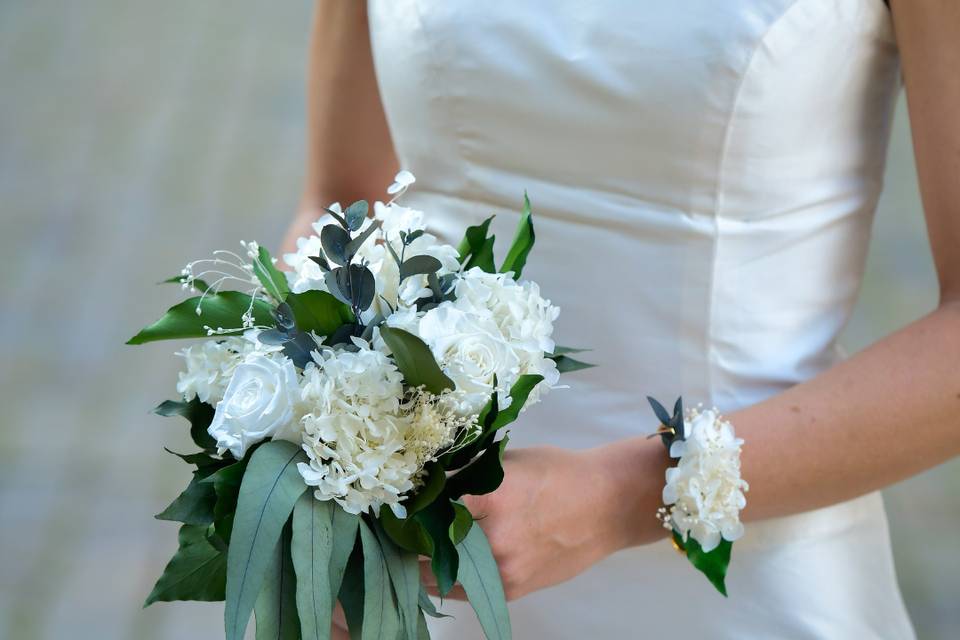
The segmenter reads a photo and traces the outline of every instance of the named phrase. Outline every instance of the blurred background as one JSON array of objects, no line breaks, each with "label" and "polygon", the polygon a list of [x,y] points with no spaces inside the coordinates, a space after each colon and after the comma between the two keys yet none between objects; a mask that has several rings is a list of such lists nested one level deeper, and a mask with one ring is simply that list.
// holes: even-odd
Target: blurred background
[{"label": "blurred background", "polygon": [[[147,413],[174,385],[178,364],[172,343],[129,348],[122,342],[182,296],[176,285],[148,286],[216,248],[236,248],[240,239],[255,239],[276,248],[295,207],[303,169],[305,56],[312,2],[90,0],[83,2],[0,1],[0,282],[0,639],[167,639],[221,637],[222,606],[189,602],[139,607],[176,547],[176,525],[151,519],[187,484],[188,468],[161,448],[189,449],[185,423]],[[843,342],[853,352],[934,308],[935,281],[920,207],[904,105],[900,105],[891,149],[886,190],[879,210],[862,298]],[[921,639],[960,637],[960,535],[960,460],[890,488],[886,495],[902,591]]]}]

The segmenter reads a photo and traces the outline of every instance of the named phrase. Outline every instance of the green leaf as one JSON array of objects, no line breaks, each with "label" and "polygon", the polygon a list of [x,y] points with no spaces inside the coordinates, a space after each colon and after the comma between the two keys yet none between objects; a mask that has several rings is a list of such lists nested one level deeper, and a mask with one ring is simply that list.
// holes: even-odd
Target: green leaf
[{"label": "green leaf", "polygon": [[364,595],[362,640],[395,639],[400,631],[400,621],[387,569],[386,562],[379,541],[368,525],[361,518],[359,527],[364,559],[363,566]]},{"label": "green leaf", "polygon": [[732,550],[732,542],[722,539],[719,545],[709,552],[704,552],[701,546],[694,538],[689,537],[685,542],[678,532],[673,531],[673,539],[679,548],[684,551],[692,565],[704,574],[715,588],[726,598],[727,594],[725,583],[725,578]]},{"label": "green leaf", "polygon": [[145,603],[145,607],[157,601],[167,602],[184,600],[205,601],[220,601],[224,599],[227,560],[225,555],[213,546],[206,538],[207,527],[190,525],[183,525],[179,532],[179,548],[164,570]]},{"label": "green leaf", "polygon": [[302,293],[290,293],[285,300],[292,310],[297,328],[303,331],[311,331],[321,336],[327,336],[331,334],[344,324],[354,322],[354,317],[349,307],[328,292],[316,290],[309,290]]},{"label": "green leaf", "polygon": [[253,261],[253,272],[260,281],[267,293],[278,302],[283,302],[286,296],[290,291],[287,280],[284,274],[275,267],[272,257],[265,247],[259,246],[257,259]]},{"label": "green leaf", "polygon": [[404,330],[386,326],[381,326],[380,330],[381,336],[392,352],[395,361],[399,370],[403,373],[406,384],[410,387],[418,387],[422,385],[431,393],[439,395],[444,389],[454,389],[454,383],[443,373],[430,349],[420,338]]},{"label": "green leaf", "polygon": [[[221,293],[209,294],[204,297],[193,297],[170,308],[164,316],[128,340],[126,344],[137,345],[159,340],[209,337],[206,327],[230,329],[219,336],[242,334],[245,329],[242,326],[242,316],[250,309],[251,297],[245,294],[233,291],[226,291]],[[273,325],[270,304],[257,298],[253,304],[252,311],[256,325]]]},{"label": "green leaf", "polygon": [[565,355],[555,355],[551,356],[547,356],[553,359],[557,367],[558,372],[562,374],[590,368],[597,366],[591,363],[584,362]]},{"label": "green leaf", "polygon": [[434,256],[424,254],[422,255],[416,255],[406,259],[399,267],[401,281],[413,275],[422,275],[436,273],[442,266],[441,262]]},{"label": "green leaf", "polygon": [[329,579],[332,593],[338,593],[342,584],[351,554],[358,540],[358,531],[360,516],[355,514],[350,514],[337,505],[332,512],[333,547],[329,567]]},{"label": "green leaf", "polygon": [[447,480],[446,494],[452,498],[457,499],[466,494],[473,495],[483,495],[492,492],[498,488],[503,481],[504,475],[502,464],[503,452],[508,440],[506,436],[499,441],[492,443],[472,462]]},{"label": "green leaf", "polygon": [[369,207],[367,201],[361,200],[353,203],[345,210],[344,215],[348,227],[350,231],[357,231],[362,225],[368,213]]},{"label": "green leaf", "polygon": [[493,215],[479,225],[471,226],[467,228],[465,235],[458,248],[459,252],[459,260],[465,271],[474,267],[478,267],[490,273],[496,272],[493,252],[495,236],[487,236],[490,223],[493,219]]},{"label": "green leaf", "polygon": [[524,192],[524,205],[512,243],[507,255],[500,269],[500,273],[513,272],[515,280],[519,280],[529,254],[535,242],[535,236],[529,197]]},{"label": "green leaf", "polygon": [[297,500],[307,488],[295,466],[306,459],[306,455],[301,448],[290,442],[275,440],[263,444],[252,454],[241,484],[229,548],[225,616],[226,640],[242,640],[250,614],[263,583],[265,573],[271,561],[271,557],[283,528]]},{"label": "green leaf", "polygon": [[401,548],[426,556],[433,556],[433,544],[429,534],[421,522],[412,517],[408,517],[404,519],[397,518],[389,508],[384,505],[379,514],[380,523],[391,538]]},{"label": "green leaf", "polygon": [[[209,289],[208,283],[201,279],[195,279],[192,281],[193,289],[202,293]],[[186,276],[182,275],[178,275],[164,280],[159,284],[174,283],[183,285],[186,281]]]},{"label": "green leaf", "polygon": [[216,500],[213,512],[215,533],[226,543],[230,541],[233,523],[237,506],[239,492],[243,478],[250,456],[218,470],[201,481],[212,486],[216,494]]},{"label": "green leaf", "polygon": [[450,527],[455,517],[455,512],[449,499],[444,498],[435,501],[429,506],[415,515],[414,519],[422,524],[430,538],[433,550],[431,557],[431,567],[437,580],[438,590],[441,596],[446,596],[455,584],[457,575],[458,557],[457,551],[450,538]]},{"label": "green leaf", "polygon": [[589,349],[569,347],[557,345],[554,349],[552,354],[548,354],[548,357],[578,353],[589,351]]},{"label": "green leaf", "polygon": [[195,397],[188,402],[172,401],[168,400],[162,403],[153,410],[156,414],[166,417],[180,416],[188,420],[191,425],[190,433],[192,439],[196,445],[205,451],[212,452],[217,450],[216,442],[207,431],[215,412],[214,408]]},{"label": "green leaf", "polygon": [[350,554],[339,593],[338,597],[343,609],[351,640],[361,640],[363,631],[365,590],[364,585],[364,573],[362,545],[358,542]]},{"label": "green leaf", "polygon": [[329,501],[319,501],[308,491],[299,498],[294,508],[293,516],[292,557],[297,577],[296,602],[301,621],[302,632],[305,640],[329,639],[336,593],[330,586],[330,566],[334,543],[333,524],[333,512],[340,507]]},{"label": "green leaf", "polygon": [[346,255],[346,247],[350,240],[349,233],[345,229],[332,225],[325,225],[320,232],[321,243],[325,256],[329,261],[339,265],[348,265],[349,259]]},{"label": "green leaf", "polygon": [[290,549],[291,532],[289,522],[284,528],[282,535],[276,546],[265,574],[264,583],[255,605],[256,629],[256,640],[300,640],[300,623],[297,613],[296,593],[297,585]]},{"label": "green leaf", "polygon": [[511,388],[510,394],[511,402],[507,408],[499,410],[498,414],[492,424],[491,429],[495,431],[500,429],[516,420],[527,399],[533,388],[543,380],[543,376],[536,374],[525,374],[520,376]]},{"label": "green leaf", "polygon": [[443,490],[446,483],[446,474],[442,466],[433,461],[425,465],[424,470],[426,477],[424,484],[419,488],[415,494],[404,503],[407,513],[407,519],[427,506],[439,496]]},{"label": "green leaf", "polygon": [[163,511],[154,517],[159,520],[176,521],[191,525],[204,526],[212,524],[214,520],[214,508],[216,500],[216,496],[213,485],[201,483],[202,478],[195,475],[185,490]]},{"label": "green leaf", "polygon": [[454,512],[454,518],[449,528],[449,536],[454,545],[459,544],[468,534],[474,523],[473,516],[467,507],[459,502],[451,502]]},{"label": "green leaf", "polygon": [[420,583],[419,561],[417,553],[406,552],[394,544],[381,525],[374,519],[373,528],[379,541],[396,598],[402,626],[408,639],[417,637],[418,596]]},{"label": "green leaf", "polygon": [[418,611],[417,622],[417,634],[415,637],[419,640],[430,640],[429,630],[427,626],[426,620],[422,611]]},{"label": "green leaf", "polygon": [[497,565],[486,537],[480,526],[473,526],[466,537],[457,547],[460,557],[460,562],[456,580],[462,585],[488,640],[508,640],[513,636],[504,592]]},{"label": "green leaf", "polygon": [[419,605],[421,610],[428,615],[434,618],[439,618],[452,617],[450,615],[439,613],[422,584],[420,586],[418,598]]}]

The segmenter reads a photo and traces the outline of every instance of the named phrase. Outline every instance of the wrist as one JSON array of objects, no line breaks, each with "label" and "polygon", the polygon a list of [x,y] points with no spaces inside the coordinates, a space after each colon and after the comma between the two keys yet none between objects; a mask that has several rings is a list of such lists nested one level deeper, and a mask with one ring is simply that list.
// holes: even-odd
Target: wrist
[{"label": "wrist", "polygon": [[605,538],[610,553],[626,548],[648,544],[668,536],[656,516],[656,511],[662,504],[662,492],[666,470],[670,463],[668,456],[659,440],[648,440],[644,438],[632,438],[589,450],[585,453],[592,458],[588,463],[594,468],[600,470],[599,488],[606,533]]}]

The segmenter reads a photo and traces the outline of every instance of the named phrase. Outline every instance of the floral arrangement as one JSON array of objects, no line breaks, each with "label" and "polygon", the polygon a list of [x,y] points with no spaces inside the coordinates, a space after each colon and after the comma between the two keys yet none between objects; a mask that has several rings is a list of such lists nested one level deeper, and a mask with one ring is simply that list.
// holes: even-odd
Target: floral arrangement
[{"label": "floral arrangement", "polygon": [[510,638],[510,625],[497,567],[484,534],[460,498],[494,491],[503,479],[504,428],[557,384],[561,373],[586,367],[551,338],[559,310],[542,296],[536,283],[519,279],[535,239],[529,200],[525,200],[516,235],[499,269],[495,268],[490,221],[468,228],[459,248],[444,244],[426,230],[422,213],[396,203],[415,178],[404,170],[387,191],[394,197],[387,203],[356,202],[344,209],[335,203],[285,260],[291,271],[281,272],[265,248],[245,242],[243,255],[218,250],[211,259],[193,262],[171,280],[196,293],[130,339],[129,344],[188,338],[206,339],[177,352],[186,362],[176,387],[183,399],[161,403],[156,413],[187,418],[198,452],[177,455],[195,468],[189,486],[156,518],[181,522],[179,548],[145,602],[182,600],[225,601],[226,638],[240,640],[254,612],[258,638],[329,638],[334,604],[341,602],[353,638],[428,638],[424,615],[440,616],[420,583],[419,556],[428,556],[442,596],[460,582],[489,638]]},{"label": "floral arrangement", "polygon": [[662,498],[665,505],[658,510],[657,516],[665,529],[671,531],[674,546],[687,557],[692,564],[705,575],[720,593],[726,596],[725,578],[732,550],[732,543],[743,535],[744,528],[738,516],[747,503],[744,494],[749,488],[740,473],[740,452],[744,441],[735,436],[733,426],[715,409],[702,410],[698,408],[684,410],[682,400],[678,398],[671,415],[657,400],[647,397],[661,424],[658,430],[670,457],[679,459],[677,465],[667,469]]}]

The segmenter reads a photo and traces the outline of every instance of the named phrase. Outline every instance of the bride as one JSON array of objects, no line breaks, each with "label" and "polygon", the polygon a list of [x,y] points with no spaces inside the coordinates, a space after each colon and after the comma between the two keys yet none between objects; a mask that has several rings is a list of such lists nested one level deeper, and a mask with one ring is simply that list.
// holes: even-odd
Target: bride
[{"label": "bride", "polygon": [[[498,557],[517,638],[910,638],[914,635],[898,591],[879,489],[960,454],[960,119],[960,3],[947,0],[810,0],[467,2],[432,0],[318,1],[311,52],[309,161],[302,207],[289,236],[301,236],[331,200],[379,199],[401,166],[419,177],[403,204],[430,212],[441,237],[496,213],[494,228],[503,239],[514,228],[525,189],[536,214],[537,260],[527,271],[564,311],[557,335],[562,343],[590,346],[596,368],[572,377],[574,388],[529,411],[512,432],[504,485],[493,494],[469,500]],[[745,440],[742,474],[749,483],[746,535],[735,544],[726,600],[673,550],[656,516],[668,460],[659,441],[643,437],[655,428],[644,395],[719,406]],[[901,76],[907,92],[929,235],[942,288],[937,310],[847,360],[835,344],[858,293]],[[432,631],[435,638],[482,637],[465,603],[447,599]]]}]

